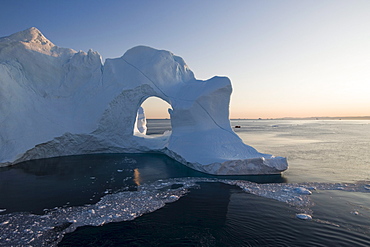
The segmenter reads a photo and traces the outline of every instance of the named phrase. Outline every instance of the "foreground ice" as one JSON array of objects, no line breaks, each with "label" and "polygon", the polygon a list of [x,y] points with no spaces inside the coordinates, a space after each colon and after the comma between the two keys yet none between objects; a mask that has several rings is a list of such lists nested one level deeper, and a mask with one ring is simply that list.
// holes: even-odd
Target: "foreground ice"
[{"label": "foreground ice", "polygon": [[199,182],[219,182],[240,187],[243,190],[248,193],[280,201],[288,204],[295,208],[298,212],[295,216],[300,219],[312,219],[312,209],[313,203],[310,198],[311,191],[320,190],[338,190],[352,192],[357,192],[370,193],[370,184],[366,183],[350,184],[313,183],[285,184],[278,183],[268,184],[259,184],[247,181],[243,181],[203,178],[180,178],[176,179],[159,180],[153,183],[139,186],[137,191],[132,192],[128,191],[109,194],[101,198],[99,202],[95,204],[76,207],[64,207],[45,210],[45,215],[37,215],[26,213],[13,213],[0,215],[0,246],[56,246],[61,240],[66,233],[73,232],[77,227],[89,225],[93,226],[97,226],[112,222],[127,221],[132,220],[146,213],[149,213],[161,208],[167,203],[172,203],[188,193],[189,188],[197,186]]},{"label": "foreground ice", "polygon": [[[103,65],[100,54],[91,50],[87,53],[57,46],[44,37],[42,33],[34,27],[0,39],[0,166],[10,165],[28,160],[71,155],[99,153],[120,153],[159,152],[167,155],[187,166],[206,173],[221,175],[266,174],[278,174],[287,169],[287,159],[260,153],[252,147],[245,144],[232,130],[229,119],[229,106],[232,87],[230,80],[226,77],[214,77],[208,80],[197,80],[183,59],[168,51],[142,46],[131,48],[121,58],[107,59]],[[170,114],[172,131],[158,138],[146,137],[146,121],[144,111],[140,106],[148,97],[159,97],[171,105]]]},{"label": "foreground ice", "polygon": [[307,220],[312,220],[312,216],[307,214],[301,213],[300,214],[296,214],[296,216],[298,219]]}]

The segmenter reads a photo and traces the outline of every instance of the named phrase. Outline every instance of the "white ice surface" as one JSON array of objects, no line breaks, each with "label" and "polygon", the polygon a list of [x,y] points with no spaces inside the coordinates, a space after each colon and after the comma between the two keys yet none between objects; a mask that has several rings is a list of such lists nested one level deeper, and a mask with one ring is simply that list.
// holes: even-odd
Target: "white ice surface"
[{"label": "white ice surface", "polygon": [[[48,40],[35,27],[26,30],[0,39],[0,166],[10,165],[27,160],[77,154],[131,152],[161,152],[196,170],[216,175],[267,174],[277,174],[287,169],[287,162],[285,158],[260,153],[253,148],[243,143],[230,127],[229,114],[229,105],[232,88],[230,80],[225,77],[214,77],[205,81],[197,80],[183,59],[167,51],[140,46],[128,50],[121,58],[107,59],[103,65],[99,54],[91,50],[86,53],[58,47]],[[172,132],[157,138],[146,137],[146,122],[144,113],[139,106],[150,96],[159,97],[170,104],[172,108],[170,112]]]}]

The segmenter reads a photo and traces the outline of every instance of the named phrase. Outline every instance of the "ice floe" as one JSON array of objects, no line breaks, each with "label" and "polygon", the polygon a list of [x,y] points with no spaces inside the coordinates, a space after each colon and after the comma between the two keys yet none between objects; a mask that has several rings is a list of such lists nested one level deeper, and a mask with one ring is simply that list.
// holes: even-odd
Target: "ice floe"
[{"label": "ice floe", "polygon": [[298,219],[307,220],[312,220],[312,216],[308,214],[300,213],[301,214],[296,214],[296,216]]},{"label": "ice floe", "polygon": [[[163,207],[165,204],[174,202],[188,193],[189,189],[198,186],[200,182],[218,182],[237,186],[247,193],[269,198],[286,203],[295,208],[297,212],[295,217],[299,219],[308,220],[312,219],[313,212],[311,208],[314,204],[311,199],[312,190],[339,190],[351,192],[357,192],[370,193],[369,184],[365,182],[354,184],[306,183],[301,183],[297,184],[293,183],[281,183],[259,184],[252,182],[241,180],[231,180],[207,178],[172,178],[138,186],[136,191],[126,191],[109,194],[102,197],[100,201],[95,204],[75,207],[68,206],[46,210],[44,215],[36,215],[28,213],[13,213],[0,215],[0,245],[9,246],[41,246],[46,245],[55,247],[65,234],[74,231],[77,227],[89,225],[94,226],[99,226],[112,222],[127,221],[132,220],[146,213],[149,213]],[[359,213],[353,212],[354,216]]]}]

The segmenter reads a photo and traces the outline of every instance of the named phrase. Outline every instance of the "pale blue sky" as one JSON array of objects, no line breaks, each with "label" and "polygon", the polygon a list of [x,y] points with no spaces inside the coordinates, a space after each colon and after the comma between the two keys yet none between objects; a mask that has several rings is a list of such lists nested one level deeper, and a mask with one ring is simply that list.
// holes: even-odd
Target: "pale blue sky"
[{"label": "pale blue sky", "polygon": [[[184,58],[198,79],[207,79],[216,75],[227,75],[232,81],[234,90],[230,107],[231,118],[253,118],[323,116],[347,116],[370,115],[370,1],[350,0],[344,1],[340,0],[282,1],[277,0],[235,1],[173,1],[85,1],[77,0],[51,1],[34,1],[0,0],[0,36],[6,36],[33,26],[37,27],[46,37],[59,46],[86,51],[91,48],[97,51],[105,58],[121,57],[127,49],[137,45],[147,45],[155,48],[169,50]],[[145,109],[150,117],[165,117],[160,113],[156,113],[154,109]]]}]

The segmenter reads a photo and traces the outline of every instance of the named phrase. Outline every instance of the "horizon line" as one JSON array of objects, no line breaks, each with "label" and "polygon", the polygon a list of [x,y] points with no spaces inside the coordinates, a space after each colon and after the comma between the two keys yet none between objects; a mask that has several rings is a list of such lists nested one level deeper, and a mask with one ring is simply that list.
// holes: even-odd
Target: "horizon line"
[{"label": "horizon line", "polygon": [[[316,120],[335,119],[341,120],[342,119],[351,120],[349,119],[360,120],[370,120],[370,116],[337,116],[333,117],[325,116],[317,116],[315,117],[284,117],[264,118],[228,118],[231,120],[285,120],[283,119],[289,120],[298,119],[305,120],[309,119]],[[166,117],[168,118],[147,118],[145,119],[156,120],[170,120],[170,118]]]}]

